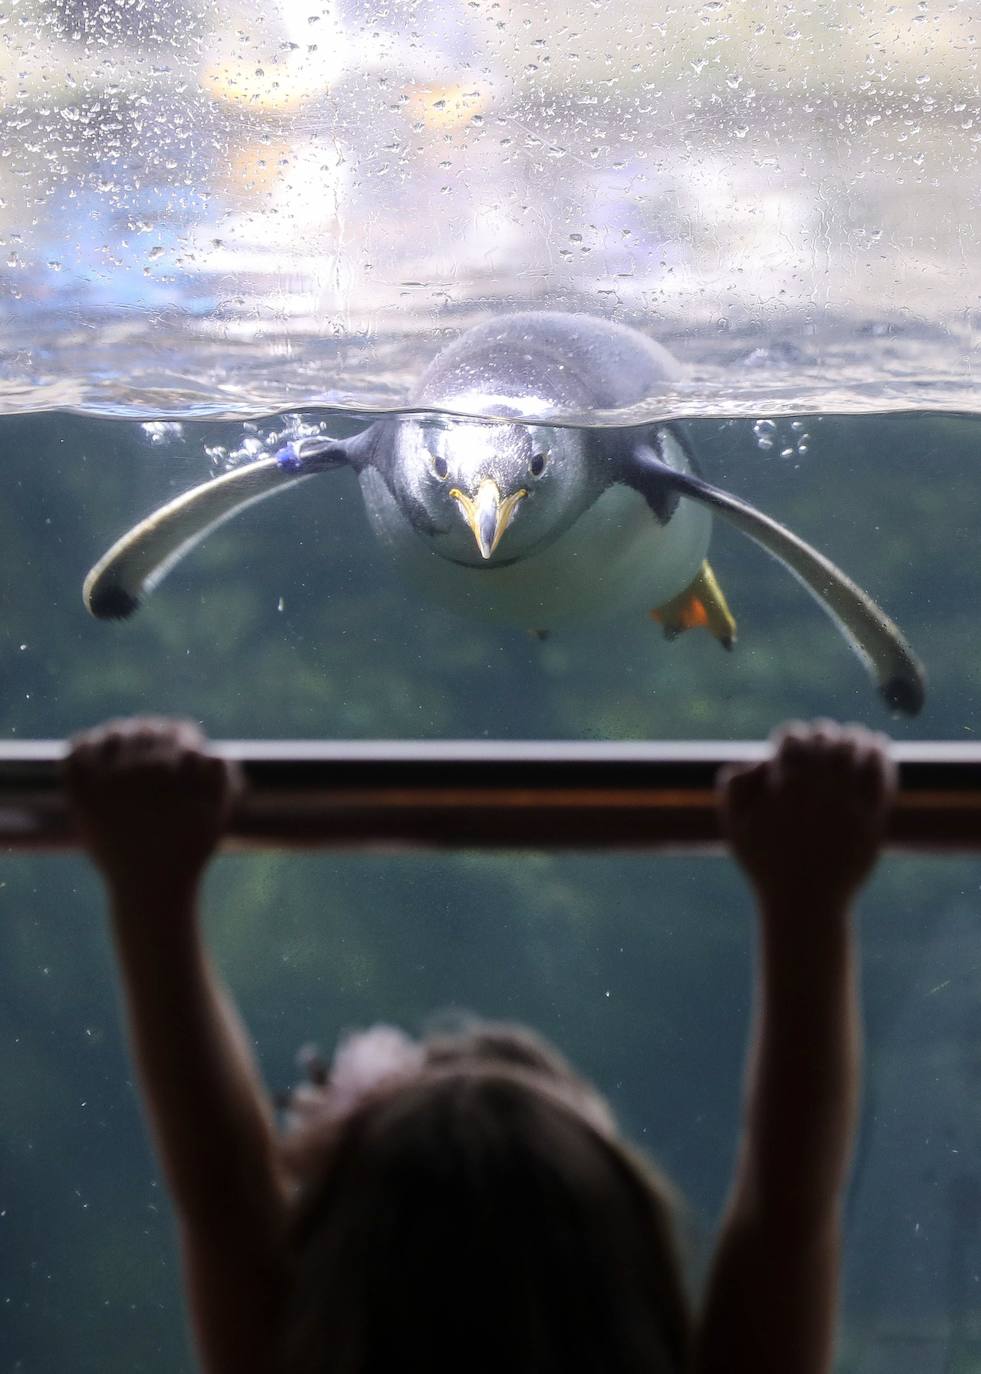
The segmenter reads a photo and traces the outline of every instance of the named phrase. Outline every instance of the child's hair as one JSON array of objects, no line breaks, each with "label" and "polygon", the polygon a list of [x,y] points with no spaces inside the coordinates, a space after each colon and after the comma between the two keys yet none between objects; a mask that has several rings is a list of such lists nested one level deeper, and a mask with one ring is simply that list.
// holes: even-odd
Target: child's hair
[{"label": "child's hair", "polygon": [[[404,1045],[374,1083],[339,1112],[330,1110],[331,1083],[324,1090],[324,1105],[285,1143],[286,1162],[305,1178],[292,1235],[295,1268],[285,1320],[284,1372],[292,1374],[387,1374],[404,1369],[434,1374],[678,1374],[687,1364],[689,1317],[674,1234],[671,1191],[654,1170],[619,1139],[608,1105],[551,1047],[528,1031],[507,1025],[475,1022]],[[382,1061],[402,1033],[375,1028]]]}]

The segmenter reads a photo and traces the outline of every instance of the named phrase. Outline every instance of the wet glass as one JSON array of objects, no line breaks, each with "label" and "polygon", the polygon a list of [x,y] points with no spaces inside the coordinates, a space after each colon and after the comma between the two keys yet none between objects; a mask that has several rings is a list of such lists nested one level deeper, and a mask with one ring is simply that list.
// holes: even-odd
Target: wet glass
[{"label": "wet glass", "polygon": [[4,11],[0,286],[7,316],[0,383],[6,411],[54,404],[115,414],[244,415],[308,404],[361,408],[405,403],[423,365],[444,340],[489,314],[526,308],[582,310],[639,322],[690,365],[683,384],[651,400],[652,413],[768,415],[797,409],[974,408],[979,118],[975,11],[969,3],[832,5],[681,3],[661,12],[635,0],[577,5],[405,0],[291,0],[217,8],[191,2],[20,4]]},{"label": "wet glass", "polygon": [[[973,740],[981,728],[976,394],[979,164],[978,18],[969,4],[788,5],[589,3],[581,5],[339,0],[334,4],[22,3],[0,7],[0,459],[0,718],[6,739],[60,736],[109,715],[145,710],[192,716],[217,737],[723,739],[763,736],[783,718],[834,715],[921,739]],[[927,670],[926,704],[918,715],[892,718],[843,638],[787,570],[716,515],[709,557],[738,627],[731,654],[702,628],[667,642],[651,611],[610,599],[554,626],[529,613],[506,624],[446,606],[439,559],[421,579],[373,527],[354,471],[324,471],[241,513],[194,548],[125,624],[96,621],[81,602],[84,576],[113,542],[169,499],[312,439],[352,436],[383,413],[407,411],[431,358],[472,325],[529,310],[577,312],[629,325],[668,348],[681,367],[629,407],[545,401],[528,419],[635,439],[653,421],[675,421],[708,481],[784,523],[843,569],[897,621]],[[292,1081],[296,1046],[381,1017],[411,1026],[448,1002],[540,1025],[608,1090],[625,1124],[677,1178],[692,1202],[692,1250],[703,1256],[729,1168],[749,986],[750,910],[734,868],[717,861],[474,855],[388,859],[258,856],[223,859],[210,885],[211,929],[276,1089]],[[6,1324],[0,1354],[10,1370],[188,1371],[172,1229],[121,1044],[97,886],[79,860],[6,860],[0,880],[5,1165],[0,1190]],[[841,1371],[963,1374],[981,1359],[975,968],[979,865],[902,858],[887,863],[863,903],[869,1083],[850,1211]],[[488,418],[478,386],[461,410]]]}]

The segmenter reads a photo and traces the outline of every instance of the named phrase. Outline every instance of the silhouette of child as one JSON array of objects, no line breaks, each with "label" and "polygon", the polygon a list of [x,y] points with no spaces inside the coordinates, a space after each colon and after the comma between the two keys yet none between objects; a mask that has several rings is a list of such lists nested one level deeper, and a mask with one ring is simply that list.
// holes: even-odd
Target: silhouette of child
[{"label": "silhouette of child", "polygon": [[176,1209],[192,1318],[205,1374],[616,1374],[825,1374],[833,1353],[842,1194],[856,1118],[861,1042],[849,903],[874,864],[894,783],[881,738],[828,723],[785,726],[768,761],[729,771],[719,782],[727,839],[756,893],[760,949],[742,1136],[728,1202],[701,1303],[690,1312],[674,1238],[670,1186],[620,1136],[604,1098],[540,1038],[513,1026],[479,1023],[416,1041],[387,1026],[347,1039],[328,1071],[315,1063],[281,1134],[239,1020],[208,959],[198,921],[199,882],[225,828],[240,782],[192,726],[150,718],[108,724],[76,739],[67,762],[67,783],[84,844],[105,878],[133,1048],[154,1136]]}]

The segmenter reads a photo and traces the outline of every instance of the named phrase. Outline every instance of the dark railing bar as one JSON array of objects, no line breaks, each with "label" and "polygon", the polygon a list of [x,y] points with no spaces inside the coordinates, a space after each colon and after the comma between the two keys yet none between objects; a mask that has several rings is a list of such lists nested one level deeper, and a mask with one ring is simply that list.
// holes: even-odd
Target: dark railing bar
[{"label": "dark railing bar", "polygon": [[[231,824],[229,840],[233,846],[325,846],[344,848],[488,847],[519,848],[697,848],[718,845],[720,837],[713,787],[720,766],[760,759],[770,747],[762,742],[374,741],[262,741],[214,742],[213,749],[241,764],[248,786]],[[888,842],[896,847],[954,850],[981,850],[981,744],[940,741],[893,744],[901,785],[888,830]],[[0,743],[0,844],[19,849],[70,847],[75,841],[61,785],[60,766],[67,746],[60,740],[33,740]]]}]

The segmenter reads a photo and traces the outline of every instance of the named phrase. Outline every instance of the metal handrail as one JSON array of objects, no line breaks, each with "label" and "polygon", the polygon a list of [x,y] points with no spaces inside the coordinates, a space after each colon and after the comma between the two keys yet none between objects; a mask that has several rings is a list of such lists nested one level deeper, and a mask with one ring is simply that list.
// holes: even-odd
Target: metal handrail
[{"label": "metal handrail", "polygon": [[[713,786],[720,766],[762,758],[769,747],[761,742],[648,743],[496,742],[395,742],[216,741],[212,748],[241,765],[247,785],[228,832],[233,847],[282,846],[357,848],[711,849],[722,842]],[[968,851],[981,849],[981,745],[922,742],[892,746],[899,769],[899,794],[888,825],[887,843],[894,847]],[[38,740],[0,744],[0,845],[26,850],[70,847],[77,842],[61,781],[62,741]]]}]

